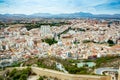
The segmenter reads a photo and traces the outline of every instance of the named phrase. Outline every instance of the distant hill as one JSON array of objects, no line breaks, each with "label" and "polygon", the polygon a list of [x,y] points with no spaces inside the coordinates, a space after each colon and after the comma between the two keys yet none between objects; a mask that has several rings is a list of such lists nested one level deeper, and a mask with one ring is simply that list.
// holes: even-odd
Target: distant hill
[{"label": "distant hill", "polygon": [[63,14],[57,14],[43,13],[37,13],[29,15],[21,14],[0,14],[0,19],[3,18],[33,18],[37,17],[48,18],[120,18],[120,14],[115,14],[111,15],[107,14],[97,14],[97,15],[89,13],[81,12],[75,12],[77,13]]},{"label": "distant hill", "polygon": [[53,15],[49,13],[35,13],[28,16],[37,17],[48,17]]}]

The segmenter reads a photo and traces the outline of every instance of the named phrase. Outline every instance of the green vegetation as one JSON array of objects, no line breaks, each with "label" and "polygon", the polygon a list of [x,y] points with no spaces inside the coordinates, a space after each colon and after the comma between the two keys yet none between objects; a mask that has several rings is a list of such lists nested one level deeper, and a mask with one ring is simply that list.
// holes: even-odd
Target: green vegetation
[{"label": "green vegetation", "polygon": [[4,23],[0,21],[0,28],[4,27],[4,28],[8,26]]},{"label": "green vegetation", "polygon": [[79,68],[75,65],[66,65],[64,64],[65,69],[70,73],[73,74],[89,74],[91,72],[88,72],[88,68],[84,67]]},{"label": "green vegetation", "polygon": [[42,24],[43,25],[50,25],[51,27],[54,26],[58,26],[70,24],[67,22],[59,22],[57,23],[53,22],[49,23],[45,22],[47,23],[43,22],[41,23],[34,23],[36,24],[30,23],[29,23],[24,26],[28,29],[26,30],[30,30],[34,28],[40,28]]},{"label": "green vegetation", "polygon": [[4,23],[0,21],[0,25],[4,25]]},{"label": "green vegetation", "polygon": [[39,79],[36,80],[59,80],[59,79],[55,77],[50,77],[52,76],[48,77],[44,76],[39,76]]},{"label": "green vegetation", "polygon": [[[96,64],[97,63],[96,67],[99,67],[108,66],[107,63],[113,63],[111,62],[115,60],[113,59],[120,59],[120,57],[118,56],[105,56],[107,57],[102,57],[95,60]],[[112,66],[111,65],[111,67],[112,67]]]},{"label": "green vegetation", "polygon": [[27,69],[20,70],[14,69],[10,72],[7,73],[7,78],[6,76],[7,80],[27,80],[27,79],[31,73],[31,68],[25,68]]},{"label": "green vegetation", "polygon": [[[113,56],[108,56],[99,58],[92,60],[79,60],[67,59],[63,59],[56,57],[50,56],[52,57],[37,58],[32,58],[27,61],[23,63],[23,66],[28,66],[26,65],[33,66],[31,65],[35,64],[39,67],[50,69],[57,70],[56,67],[56,62],[61,63],[67,71],[71,74],[88,74],[93,75],[94,73],[94,69],[96,68],[103,67],[107,65],[107,67],[109,62],[109,64],[111,63],[112,65],[112,62],[120,59],[120,56],[115,55]],[[7,73],[7,75],[6,79],[9,80],[26,80],[32,73],[30,68],[28,68],[26,69],[20,70],[14,69],[10,72]],[[85,62],[95,62],[96,64],[96,66],[91,68],[90,68],[87,66],[82,67],[78,68],[77,65],[77,63],[82,62],[80,61]],[[55,79],[53,78],[47,77],[41,76],[40,76],[38,80],[51,79]],[[3,80],[3,78],[4,77],[0,76],[0,80]]]},{"label": "green vegetation", "polygon": [[[58,71],[60,70],[56,69],[56,62],[61,63],[67,71],[71,74],[92,74],[93,76],[94,72],[95,67],[96,68],[110,66],[108,67],[113,67],[113,62],[114,64],[116,60],[117,61],[120,62],[120,56],[115,55],[113,56],[107,56],[99,58],[93,60],[93,59],[84,60],[80,60],[66,59],[62,59],[58,57],[48,56],[50,57],[40,58],[41,59],[37,58],[32,58],[25,62],[24,65],[25,66],[30,65],[28,66],[35,64],[39,67],[50,69],[54,70],[58,70]],[[77,67],[77,63],[81,63],[79,62],[92,62],[96,63],[96,66],[94,67],[89,68],[89,67],[85,65],[85,66],[79,68]],[[115,67],[120,65],[117,63],[116,62],[117,66],[116,64]]]},{"label": "green vegetation", "polygon": [[45,42],[49,44],[50,45],[57,43],[59,41],[56,41],[53,37],[52,39],[48,38],[44,39],[42,39],[42,42]]},{"label": "green vegetation", "polygon": [[87,40],[83,40],[83,43],[89,43],[93,41]]},{"label": "green vegetation", "polygon": [[58,35],[59,38],[61,34],[66,34],[70,29],[71,31],[71,27],[69,27],[69,28],[59,34]]},{"label": "green vegetation", "polygon": [[[76,30],[78,31],[82,31],[85,32],[85,29],[81,28],[77,28]],[[74,28],[74,30],[75,30],[75,29]]]},{"label": "green vegetation", "polygon": [[13,63],[12,63],[11,67],[19,67],[22,62],[15,62]]},{"label": "green vegetation", "polygon": [[93,41],[93,43],[100,44],[106,44],[106,42],[97,42]]},{"label": "green vegetation", "polygon": [[39,67],[43,68],[52,69],[56,70],[56,66],[55,61],[52,60],[52,58],[47,58],[49,57],[45,58],[39,58],[41,59],[35,58],[31,58],[27,61],[23,63],[23,66],[33,66],[31,65],[35,64]]},{"label": "green vegetation", "polygon": [[0,80],[4,80],[5,79],[1,76],[0,75]]},{"label": "green vegetation", "polygon": [[106,42],[96,42],[89,40],[83,40],[83,43],[90,43],[90,42],[98,44],[109,44],[109,46],[114,46],[116,44],[112,41],[114,40],[109,40]]},{"label": "green vegetation", "polygon": [[81,42],[77,41],[72,42],[75,44],[79,44]]},{"label": "green vegetation", "polygon": [[29,23],[31,24],[27,24],[24,26],[28,29],[26,30],[30,30],[34,28],[40,28],[41,24],[35,24]]},{"label": "green vegetation", "polygon": [[[84,60],[84,62],[95,62],[96,64],[95,68],[104,67],[106,66],[113,67],[112,63],[112,62],[120,60],[120,56],[116,55],[112,55],[114,56],[107,56],[99,58],[92,60]],[[119,64],[115,66],[114,67],[119,66]],[[111,64],[110,65],[110,63],[111,63]]]},{"label": "green vegetation", "polygon": [[84,31],[85,33],[85,29],[79,28],[76,29],[74,28],[69,27],[69,28],[59,34],[58,35],[59,38],[61,34],[65,34],[70,30],[71,30]]},{"label": "green vegetation", "polygon": [[[81,62],[79,60],[65,59],[66,60],[56,57],[45,57],[47,58],[33,59],[35,58],[31,59],[25,63],[24,62],[24,66],[29,65],[33,65],[29,62],[33,61],[35,65],[36,63],[38,66],[39,67],[50,69],[57,70],[56,67],[56,62],[61,63],[69,73],[74,74],[93,74],[93,70],[91,71],[87,70],[90,68],[86,67],[78,68],[76,64],[76,63]],[[91,69],[93,69],[92,67]],[[73,65],[74,64],[76,65]]]},{"label": "green vegetation", "polygon": [[110,45],[108,46],[112,46],[116,44],[112,41],[114,40],[109,40],[106,42]]},{"label": "green vegetation", "polygon": [[[81,60],[84,62],[95,62],[96,64],[96,66],[91,68],[89,68],[86,66],[79,68],[77,68],[76,63],[79,63],[81,61],[79,60],[68,60],[61,62],[64,66],[67,71],[72,74],[93,74],[94,69],[96,68],[103,67],[107,67],[107,66],[111,67],[115,66],[113,67],[117,67],[120,65],[117,63],[115,63],[119,65],[113,65],[114,62],[117,61],[119,62],[120,60],[119,61],[120,57],[115,55],[116,56],[107,56],[95,59],[96,60]],[[75,63],[75,65],[70,64],[72,63]]]},{"label": "green vegetation", "polygon": [[38,80],[44,80],[44,79],[41,75]]},{"label": "green vegetation", "polygon": [[56,22],[52,23],[49,23],[50,26],[57,26],[68,25],[70,23],[68,22],[62,22],[54,23]]}]

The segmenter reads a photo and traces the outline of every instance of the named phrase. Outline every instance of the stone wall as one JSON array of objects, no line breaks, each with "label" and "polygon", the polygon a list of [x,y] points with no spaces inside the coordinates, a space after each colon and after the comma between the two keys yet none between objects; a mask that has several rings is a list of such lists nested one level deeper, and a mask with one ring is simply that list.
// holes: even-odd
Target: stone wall
[{"label": "stone wall", "polygon": [[96,76],[88,75],[78,75],[68,74],[56,71],[47,69],[40,68],[34,67],[32,67],[32,71],[38,75],[42,76],[55,77],[62,80],[110,80],[111,77],[109,76],[98,76],[94,75]]},{"label": "stone wall", "polygon": [[[32,72],[36,73],[37,75],[50,77],[57,78],[61,80],[111,80],[111,77],[109,76],[104,76],[90,75],[81,75],[69,74],[57,71],[48,69],[41,68],[35,67],[31,67]],[[28,68],[26,67],[16,67],[16,69],[22,70],[20,69]],[[10,70],[15,69],[13,68],[8,68],[6,69],[12,71]]]}]

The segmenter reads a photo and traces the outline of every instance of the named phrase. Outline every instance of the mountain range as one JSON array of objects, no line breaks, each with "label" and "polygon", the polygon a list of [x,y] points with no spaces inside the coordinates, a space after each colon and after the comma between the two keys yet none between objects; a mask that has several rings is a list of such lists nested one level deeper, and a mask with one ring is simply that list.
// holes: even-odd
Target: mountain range
[{"label": "mountain range", "polygon": [[114,15],[106,14],[94,14],[82,12],[76,12],[76,13],[62,14],[57,14],[43,13],[37,13],[29,15],[21,14],[0,14],[0,19],[3,18],[34,18],[38,17],[43,18],[116,18],[120,19],[120,14],[112,14]]}]

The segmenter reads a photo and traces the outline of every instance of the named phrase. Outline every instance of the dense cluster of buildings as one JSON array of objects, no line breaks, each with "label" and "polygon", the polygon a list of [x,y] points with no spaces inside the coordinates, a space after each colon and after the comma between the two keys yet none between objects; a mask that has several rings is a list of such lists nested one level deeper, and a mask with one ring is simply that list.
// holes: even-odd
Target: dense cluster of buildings
[{"label": "dense cluster of buildings", "polygon": [[[71,20],[67,20],[72,24],[67,25],[57,26],[50,26],[48,25],[40,26],[40,28],[34,28],[28,31],[24,25],[22,24],[9,25],[9,27],[5,28],[1,28],[0,33],[0,59],[10,61],[11,63],[18,60],[23,60],[28,59],[28,58],[37,56],[39,57],[50,56],[48,55],[56,56],[60,57],[64,59],[66,58],[79,59],[83,59],[94,58],[103,56],[116,54],[120,54],[120,21],[101,20],[83,19],[75,19]],[[53,38],[57,40],[59,42],[58,43],[51,45],[41,41],[45,38]],[[107,42],[108,40],[112,40],[113,41],[115,45],[113,46],[109,46]]]}]

